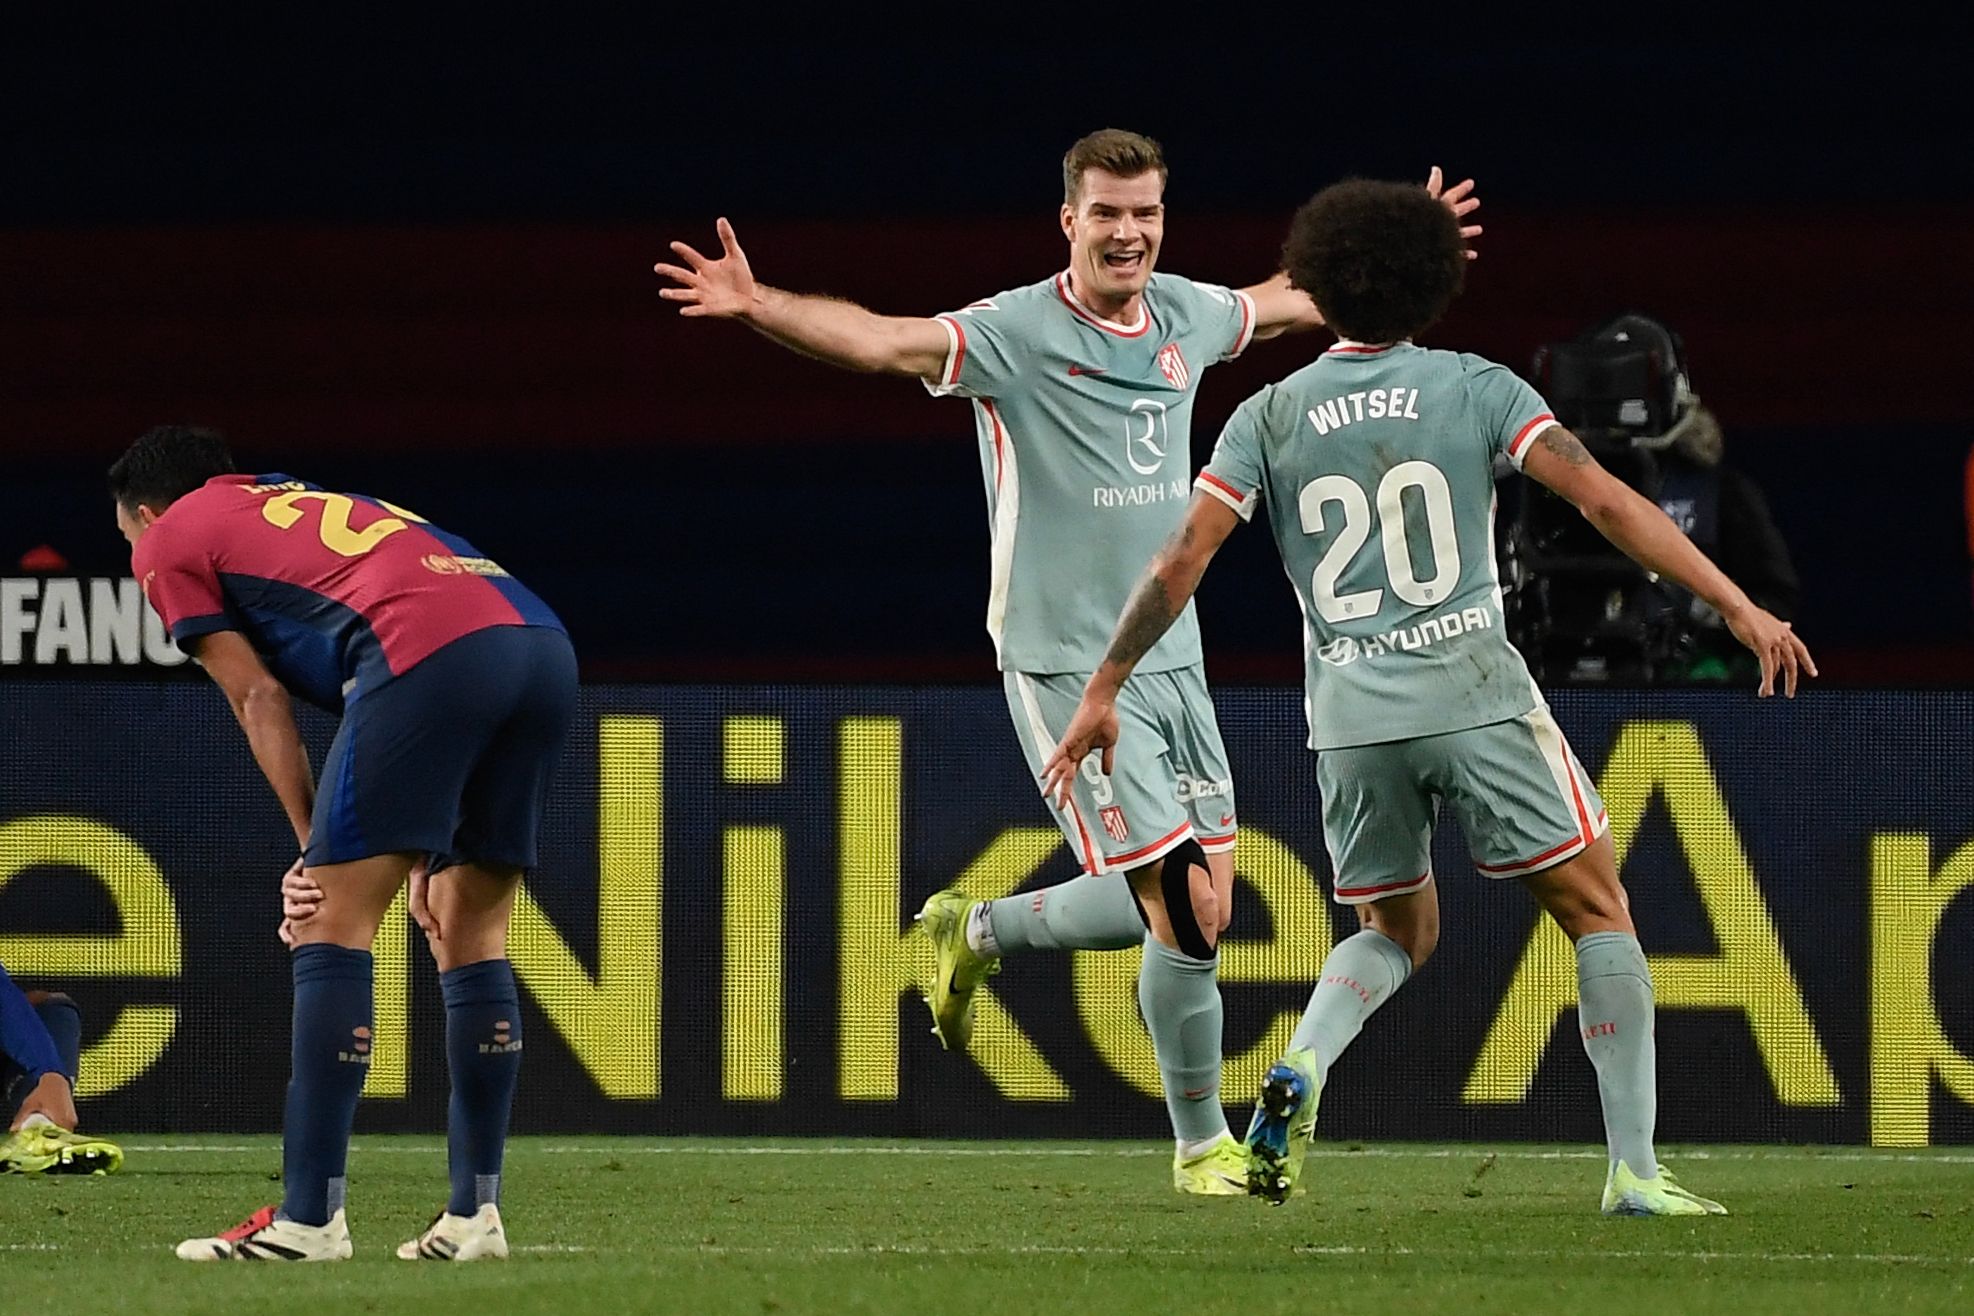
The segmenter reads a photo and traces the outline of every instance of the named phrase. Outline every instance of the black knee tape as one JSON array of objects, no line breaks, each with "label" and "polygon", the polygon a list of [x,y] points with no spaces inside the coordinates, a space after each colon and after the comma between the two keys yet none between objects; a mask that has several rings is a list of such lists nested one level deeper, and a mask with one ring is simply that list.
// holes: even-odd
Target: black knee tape
[{"label": "black knee tape", "polygon": [[1215,952],[1198,921],[1192,898],[1190,879],[1190,869],[1210,870],[1206,855],[1197,838],[1189,837],[1164,856],[1161,869],[1161,887],[1166,913],[1180,950],[1189,957],[1200,960],[1213,959]]}]

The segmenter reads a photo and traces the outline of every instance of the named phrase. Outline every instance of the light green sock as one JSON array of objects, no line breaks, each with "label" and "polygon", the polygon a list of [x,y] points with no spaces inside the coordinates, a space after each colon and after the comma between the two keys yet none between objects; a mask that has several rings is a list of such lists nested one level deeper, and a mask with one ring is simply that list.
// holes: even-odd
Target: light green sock
[{"label": "light green sock", "polygon": [[[1057,885],[988,902],[984,919],[975,919],[968,939],[977,951],[1005,955],[1032,950],[1127,949],[1141,944],[1147,932],[1124,874],[1082,875]],[[984,923],[984,936],[973,932]]]},{"label": "light green sock", "polygon": [[1217,959],[1197,960],[1146,936],[1138,989],[1141,1012],[1153,1040],[1167,1106],[1176,1139],[1188,1144],[1218,1137],[1227,1131],[1224,1109],[1220,1103],[1222,1047],[1222,1002],[1217,986]]},{"label": "light green sock", "polygon": [[1330,1067],[1359,1033],[1369,1016],[1402,987],[1412,971],[1410,957],[1399,945],[1375,929],[1365,928],[1335,946],[1325,961],[1305,1011],[1290,1042],[1290,1050],[1307,1047],[1316,1054],[1319,1082],[1326,1081]]},{"label": "light green sock", "polygon": [[1653,1143],[1656,1119],[1656,1073],[1653,990],[1648,966],[1636,936],[1618,932],[1588,934],[1576,943],[1579,984],[1579,1022],[1584,1045],[1597,1076],[1611,1162],[1622,1160],[1641,1178],[1655,1178],[1659,1170]]}]

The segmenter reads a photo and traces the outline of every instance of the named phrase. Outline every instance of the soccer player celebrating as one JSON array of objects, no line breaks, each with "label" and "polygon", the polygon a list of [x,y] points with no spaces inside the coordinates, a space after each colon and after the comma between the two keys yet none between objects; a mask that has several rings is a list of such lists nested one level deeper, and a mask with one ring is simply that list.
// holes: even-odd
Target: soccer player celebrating
[{"label": "soccer player celebrating", "polygon": [[[684,265],[658,264],[683,315],[736,319],[789,349],[850,369],[918,377],[934,395],[971,398],[988,501],[992,573],[987,618],[1017,735],[1038,777],[1141,565],[1183,518],[1192,406],[1201,374],[1258,339],[1321,324],[1309,299],[1280,276],[1238,292],[1154,271],[1164,231],[1167,168],[1156,141],[1108,129],[1080,139],[1064,157],[1060,227],[1070,247],[1065,271],[934,318],[884,317],[840,300],[789,293],[758,282],[726,219],[717,224],[723,254],[710,259],[682,242],[671,246]],[[955,890],[934,894],[919,915],[936,951],[930,1002],[936,1032],[949,1050],[967,1046],[974,992],[1005,955],[1029,950],[1145,948],[1138,998],[1154,1042],[1176,1144],[1173,1180],[1180,1191],[1228,1196],[1244,1193],[1243,1160],[1220,1107],[1221,1015],[1215,943],[1231,917],[1236,814],[1230,772],[1205,682],[1197,623],[1188,607],[1171,635],[1145,656],[1119,707],[1136,730],[1113,775],[1088,768],[1061,796],[1056,818],[1085,874],[1041,892],[976,903]],[[1466,182],[1442,198],[1449,223],[1475,207]],[[1441,190],[1435,169],[1426,202]]]},{"label": "soccer player celebrating", "polygon": [[[109,470],[118,526],[133,546],[133,572],[171,634],[220,685],[287,817],[301,853],[288,879],[320,894],[310,913],[284,921],[281,935],[293,948],[292,1066],[284,1119],[284,1199],[223,1234],[179,1244],[184,1259],[339,1260],[352,1254],[343,1208],[348,1141],[373,1042],[372,940],[395,893],[405,885],[441,972],[451,1081],[449,1201],[430,1228],[397,1250],[404,1259],[468,1260],[507,1255],[498,1204],[502,1158],[522,1042],[516,981],[506,955],[507,927],[519,878],[534,862],[549,773],[573,716],[577,667],[562,624],[533,593],[463,540],[386,501],[328,491],[284,475],[239,475],[221,438],[205,430],[166,426],[145,433]],[[316,787],[292,712],[291,694],[343,716]]]},{"label": "soccer player celebrating", "polygon": [[23,992],[0,965],[0,1114],[9,1120],[10,1135],[0,1142],[0,1173],[88,1174],[114,1172],[122,1165],[123,1151],[112,1143],[78,1134],[73,1088],[79,1065],[81,1020],[75,1003],[63,993]]},{"label": "soccer player celebrating", "polygon": [[1465,264],[1457,226],[1444,209],[1405,185],[1355,180],[1328,188],[1297,212],[1284,253],[1289,280],[1310,294],[1338,341],[1313,363],[1246,400],[1224,429],[1181,529],[1154,558],[1118,622],[1107,653],[1046,767],[1046,790],[1064,798],[1093,749],[1105,760],[1143,732],[1127,714],[1131,673],[1184,614],[1209,560],[1261,500],[1305,618],[1308,715],[1338,900],[1357,907],[1363,928],[1332,951],[1287,1054],[1268,1072],[1246,1141],[1249,1191],[1279,1203],[1294,1190],[1329,1069],[1364,1023],[1435,949],[1440,919],[1428,848],[1440,800],[1458,816],[1482,873],[1521,880],[1576,945],[1584,1044],[1597,1073],[1610,1155],[1603,1210],[1638,1215],[1723,1213],[1723,1207],[1680,1188],[1657,1162],[1653,1000],[1649,972],[1630,918],[1600,800],[1505,633],[1492,544],[1493,466],[1499,457],[1568,499],[1622,551],[1713,605],[1762,665],[1761,695],[1794,689],[1813,661],[1789,626],[1752,604],[1656,506],[1604,471],[1527,386],[1496,363],[1413,345],[1459,292]]}]

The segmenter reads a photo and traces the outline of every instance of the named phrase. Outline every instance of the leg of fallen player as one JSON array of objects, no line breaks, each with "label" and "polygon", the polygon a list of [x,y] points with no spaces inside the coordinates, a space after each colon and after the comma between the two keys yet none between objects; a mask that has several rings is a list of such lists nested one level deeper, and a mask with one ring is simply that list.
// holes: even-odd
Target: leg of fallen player
[{"label": "leg of fallen player", "polygon": [[1585,1048],[1597,1074],[1610,1160],[1602,1207],[1608,1215],[1685,1215],[1726,1214],[1723,1206],[1682,1189],[1659,1165],[1653,1143],[1656,1120],[1656,1065],[1653,992],[1649,968],[1639,943],[1617,872],[1613,844],[1607,832],[1575,858],[1522,879],[1575,945],[1579,980],[1579,1021]]}]

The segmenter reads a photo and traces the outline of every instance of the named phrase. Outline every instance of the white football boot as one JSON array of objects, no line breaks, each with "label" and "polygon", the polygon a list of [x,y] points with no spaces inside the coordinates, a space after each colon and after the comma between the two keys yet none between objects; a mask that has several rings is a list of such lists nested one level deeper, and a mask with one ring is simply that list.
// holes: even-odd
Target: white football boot
[{"label": "white football boot", "polygon": [[279,1261],[302,1262],[347,1260],[353,1253],[343,1210],[337,1210],[326,1225],[316,1226],[276,1217],[274,1206],[265,1206],[235,1227],[217,1236],[187,1239],[177,1245],[176,1257],[190,1261]]},{"label": "white football boot", "polygon": [[405,1260],[469,1261],[484,1259],[506,1259],[510,1253],[497,1205],[490,1202],[482,1205],[471,1217],[442,1212],[422,1235],[400,1245],[396,1252],[397,1258]]}]

